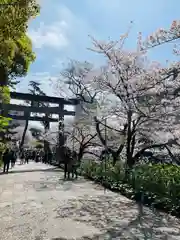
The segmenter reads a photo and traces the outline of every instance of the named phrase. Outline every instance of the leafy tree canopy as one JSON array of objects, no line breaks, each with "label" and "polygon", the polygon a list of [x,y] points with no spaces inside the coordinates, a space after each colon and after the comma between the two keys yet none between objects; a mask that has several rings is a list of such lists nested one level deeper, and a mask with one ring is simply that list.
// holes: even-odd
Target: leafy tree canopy
[{"label": "leafy tree canopy", "polygon": [[16,39],[21,37],[26,31],[28,27],[28,21],[39,13],[39,6],[36,1],[37,0],[0,0],[0,41],[7,39]]},{"label": "leafy tree canopy", "polygon": [[36,16],[39,11],[39,6],[35,0],[20,0],[16,1],[8,0],[0,0],[0,60],[0,73],[1,79],[0,83],[2,86],[7,85],[12,85],[12,79],[16,77],[20,77],[26,75],[27,72],[30,65],[35,59],[35,55],[32,51],[32,44],[30,38],[26,34],[29,19]]},{"label": "leafy tree canopy", "polygon": [[[9,103],[10,101],[10,94],[9,87],[5,86],[4,87],[0,87],[0,98],[3,103]],[[9,123],[9,120],[12,120],[9,118],[7,118],[0,115],[0,133],[5,131],[5,130],[7,127]]]},{"label": "leafy tree canopy", "polygon": [[[39,12],[39,6],[36,2],[36,0],[0,0],[0,101],[7,104],[10,100],[10,94],[8,86],[12,86],[18,82],[13,82],[14,77],[20,77],[26,75],[27,72],[30,65],[35,59],[35,55],[32,51],[32,44],[30,39],[26,34],[28,26],[28,22],[31,18],[36,16]],[[0,132],[3,132],[8,125],[10,119],[2,116],[0,116]]]},{"label": "leafy tree canopy", "polygon": [[5,86],[1,87],[0,88],[0,98],[3,103],[7,103],[7,105],[10,101],[10,92],[9,87]]}]

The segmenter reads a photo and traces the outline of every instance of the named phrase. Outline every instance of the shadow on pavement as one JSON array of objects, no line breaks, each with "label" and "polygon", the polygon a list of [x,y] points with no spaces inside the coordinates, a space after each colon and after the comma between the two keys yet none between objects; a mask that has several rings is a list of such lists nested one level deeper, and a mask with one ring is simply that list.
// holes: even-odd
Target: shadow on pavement
[{"label": "shadow on pavement", "polygon": [[[153,211],[146,207],[143,207],[132,202],[127,200],[123,200],[122,196],[109,196],[105,194],[100,196],[83,198],[84,199],[70,200],[63,206],[55,210],[57,215],[55,216],[58,218],[62,218],[71,217],[72,220],[79,222],[83,222],[87,224],[91,224],[102,231],[101,235],[90,238],[91,239],[119,239],[154,239],[176,239],[180,234],[179,224],[179,220],[172,217],[166,214],[153,210]],[[89,238],[84,237],[84,240]]]}]

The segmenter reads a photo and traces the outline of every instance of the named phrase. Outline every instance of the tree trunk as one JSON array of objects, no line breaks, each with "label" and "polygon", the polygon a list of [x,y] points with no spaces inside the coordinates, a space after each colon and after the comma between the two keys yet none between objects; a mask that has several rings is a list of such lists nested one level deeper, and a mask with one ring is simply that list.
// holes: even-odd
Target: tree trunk
[{"label": "tree trunk", "polygon": [[[22,148],[24,144],[25,138],[29,123],[29,117],[31,113],[32,112],[26,112],[28,113],[24,113],[24,114],[26,118],[25,126],[22,137],[19,148],[20,148],[20,153],[22,150]],[[34,102],[32,100],[30,105],[31,107],[34,106]]]},{"label": "tree trunk", "polygon": [[20,144],[20,146],[19,147],[21,153],[24,143],[26,134],[28,127],[29,122],[28,117],[26,120],[24,129]]},{"label": "tree trunk", "polygon": [[164,144],[153,144],[149,146],[145,147],[137,152],[133,158],[133,161],[136,162],[139,160],[139,159],[143,154],[146,150],[151,149],[157,148],[164,147],[168,144],[166,143],[162,143]]},{"label": "tree trunk", "polygon": [[128,168],[132,168],[134,164],[134,160],[132,156],[133,152],[132,149],[133,151],[132,132],[131,126],[132,122],[132,111],[129,111],[128,114],[128,119],[127,134],[127,139],[126,152],[127,162],[127,166]]},{"label": "tree trunk", "polygon": [[[109,147],[107,147],[106,141],[103,137],[100,130],[100,122],[95,116],[94,119],[96,127],[97,134],[102,144],[105,148],[106,149],[102,151],[100,159],[105,154],[111,154],[113,159],[113,165],[115,166],[116,163],[119,159],[119,157],[124,147],[124,143],[120,144],[119,148],[117,149],[119,150],[114,150]],[[125,136],[127,128],[127,124],[125,124],[122,132]]]},{"label": "tree trunk", "polygon": [[85,147],[83,146],[81,146],[78,153],[78,160],[77,158],[78,162],[81,162],[82,159],[84,154]]},{"label": "tree trunk", "polygon": [[115,152],[112,153],[113,162],[113,166],[116,166],[114,165],[118,162],[119,158],[119,153]]},{"label": "tree trunk", "polygon": [[171,164],[174,162],[178,163],[177,159],[176,158],[173,154],[168,146],[165,146],[166,150],[167,148],[168,153],[171,158]]},{"label": "tree trunk", "polygon": [[0,65],[0,86],[3,87],[8,85],[8,77],[6,69],[5,70],[4,66]]}]

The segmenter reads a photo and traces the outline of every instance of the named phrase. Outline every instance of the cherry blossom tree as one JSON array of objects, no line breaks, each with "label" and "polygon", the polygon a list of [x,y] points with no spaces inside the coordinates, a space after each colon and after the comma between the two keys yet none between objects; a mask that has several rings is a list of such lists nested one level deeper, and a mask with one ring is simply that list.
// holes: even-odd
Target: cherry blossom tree
[{"label": "cherry blossom tree", "polygon": [[[123,141],[124,137],[120,138],[120,135],[124,135],[126,133],[118,126],[116,130],[111,125],[112,121],[111,116],[109,102],[107,102],[102,93],[101,89],[96,89],[96,81],[102,71],[98,69],[94,69],[92,65],[87,62],[81,63],[75,61],[71,61],[70,65],[61,73],[61,77],[56,85],[56,90],[58,85],[59,90],[64,89],[64,82],[69,83],[69,90],[72,95],[69,96],[75,96],[80,99],[80,105],[77,114],[81,116],[75,116],[74,133],[71,129],[71,138],[72,142],[67,144],[72,146],[73,140],[77,147],[76,151],[79,151],[79,146],[82,145],[87,147],[85,153],[87,153],[102,159],[106,154],[110,154],[112,157],[115,163],[118,159],[118,157],[122,150],[124,145]],[[90,137],[91,141],[88,141]],[[95,145],[95,139],[97,142]]]},{"label": "cherry blossom tree", "polygon": [[[164,68],[157,62],[148,63],[145,49],[159,45],[179,38],[179,23],[174,21],[169,32],[161,30],[141,46],[141,37],[139,40],[139,49],[133,52],[128,52],[123,49],[123,45],[129,34],[122,35],[119,41],[112,41],[106,42],[98,41],[92,38],[93,46],[90,50],[103,55],[106,59],[106,65],[100,68],[96,69],[88,62],[81,63],[76,61],[71,61],[70,65],[61,73],[60,82],[68,83],[70,93],[80,99],[82,109],[92,119],[88,122],[80,123],[76,121],[75,128],[78,128],[78,132],[89,125],[93,125],[96,131],[96,138],[101,143],[104,153],[110,153],[116,163],[119,155],[126,154],[127,164],[130,168],[137,162],[147,149],[164,148],[170,153],[170,147],[178,145],[179,133],[179,120],[178,116],[179,112],[180,72],[180,63],[173,63]],[[83,136],[90,133],[90,129],[83,131]],[[105,128],[107,132],[107,137],[103,133]],[[89,107],[96,103],[96,108]]]},{"label": "cherry blossom tree", "polygon": [[91,120],[90,122],[87,113],[86,116],[80,116],[82,117],[77,120],[79,121],[75,120],[67,129],[66,132],[68,134],[67,141],[66,143],[73,153],[74,150],[77,154],[78,161],[81,161],[85,154],[86,155],[92,155],[96,157],[98,157],[100,156],[94,152],[96,151],[93,151],[94,148],[102,146],[98,143],[97,134],[97,133],[95,130],[94,125],[93,127]]},{"label": "cherry blossom tree", "polygon": [[[100,157],[101,160],[105,159],[107,155],[110,155],[112,157],[113,161],[113,164],[114,166],[119,159],[119,155],[122,153],[124,146],[125,141],[124,141],[126,134],[127,125],[126,123],[123,127],[123,129],[117,129],[107,123],[107,119],[103,122],[101,118],[101,120],[96,117],[94,117],[94,121],[95,123],[96,129],[99,139],[101,143],[104,148],[101,152]],[[104,132],[101,128],[102,125],[104,128]]]},{"label": "cherry blossom tree", "polygon": [[[179,98],[177,94],[179,89],[179,64],[174,64],[164,69],[158,64],[149,64],[146,60],[146,54],[144,51],[130,52],[125,52],[122,48],[122,38],[120,42],[113,41],[106,43],[92,39],[94,47],[92,50],[104,55],[107,60],[107,65],[99,71],[92,71],[92,67],[89,69],[85,68],[74,75],[72,71],[65,76],[72,81],[71,91],[84,102],[92,103],[99,100],[101,95],[110,103],[107,109],[106,105],[106,116],[101,116],[101,120],[98,120],[97,115],[93,118],[99,138],[104,146],[105,142],[99,133],[98,128],[104,118],[111,119],[113,116],[120,121],[119,129],[119,133],[123,130],[126,134],[125,142],[126,146],[126,154],[127,164],[130,168],[135,164],[141,155],[148,149],[152,149],[169,145],[175,144],[173,135],[177,130],[178,126],[177,115],[179,111]],[[120,154],[123,148],[122,143],[116,152]],[[112,151],[106,146],[109,152]]]},{"label": "cherry blossom tree", "polygon": [[146,40],[143,40],[142,34],[140,31],[139,35],[138,40],[141,51],[142,50],[148,49],[159,46],[160,45],[174,41],[176,42],[174,46],[173,52],[178,55],[180,54],[179,44],[180,34],[180,20],[174,20],[171,24],[170,28],[166,30],[161,28],[157,30],[149,36],[148,36]]},{"label": "cherry blossom tree", "polygon": [[[165,69],[158,64],[149,64],[146,60],[145,52],[141,51],[135,52],[125,52],[122,48],[122,41],[118,42],[119,43],[113,41],[106,43],[92,39],[94,47],[92,50],[104,55],[107,60],[107,64],[102,71],[101,75],[96,82],[97,84],[96,89],[99,89],[107,95],[113,97],[119,101],[113,106],[111,108],[117,117],[127,124],[126,155],[128,166],[133,166],[138,159],[144,152],[147,149],[166,146],[172,142],[172,138],[165,139],[164,135],[173,131],[178,127],[177,117],[177,113],[179,110],[179,97],[174,95],[179,87],[179,63],[171,65]],[[163,134],[163,139],[160,139],[160,130]]]}]

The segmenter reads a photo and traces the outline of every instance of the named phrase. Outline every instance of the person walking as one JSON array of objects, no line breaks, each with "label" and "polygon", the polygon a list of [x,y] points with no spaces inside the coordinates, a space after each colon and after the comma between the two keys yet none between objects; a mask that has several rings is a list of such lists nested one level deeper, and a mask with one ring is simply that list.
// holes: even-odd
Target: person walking
[{"label": "person walking", "polygon": [[24,155],[24,150],[21,150],[20,155],[20,164],[22,165],[24,163],[25,153]]},{"label": "person walking", "polygon": [[7,148],[4,154],[3,155],[3,165],[4,163],[3,171],[4,173],[8,173],[9,169],[9,168],[11,157],[9,149]]},{"label": "person walking", "polygon": [[25,153],[25,163],[27,163],[28,165],[29,161],[29,152],[27,150]]},{"label": "person walking", "polygon": [[12,150],[11,153],[11,167],[12,169],[15,165],[16,160],[17,158],[16,154],[14,150]]}]

